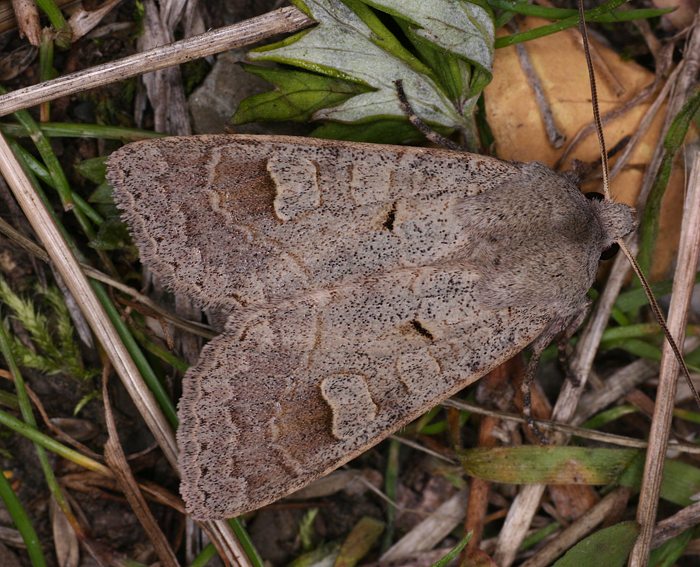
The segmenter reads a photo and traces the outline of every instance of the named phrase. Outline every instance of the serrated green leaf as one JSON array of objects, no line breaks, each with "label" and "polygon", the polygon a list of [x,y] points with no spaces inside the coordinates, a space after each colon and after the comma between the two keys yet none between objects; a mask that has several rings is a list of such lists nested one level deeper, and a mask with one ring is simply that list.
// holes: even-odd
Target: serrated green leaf
[{"label": "serrated green leaf", "polygon": [[554,563],[554,567],[599,567],[602,559],[606,567],[624,566],[628,556],[639,532],[639,526],[634,521],[627,521],[599,530],[581,541],[567,552],[561,559]]},{"label": "serrated green leaf", "polygon": [[243,65],[245,70],[260,77],[276,86],[276,90],[251,96],[241,102],[232,120],[235,125],[262,119],[271,120],[306,122],[311,120],[313,113],[322,108],[337,105],[352,97],[369,89],[362,85],[336,78],[300,71],[250,65]]},{"label": "serrated green leaf", "polygon": [[[303,5],[319,23],[315,28],[275,45],[250,53],[251,60],[264,60],[290,64],[333,77],[366,85],[373,90],[355,96],[334,107],[317,110],[313,118],[345,122],[356,122],[373,118],[405,118],[396,95],[394,81],[401,79],[408,97],[415,111],[426,121],[450,128],[470,129],[470,121],[457,111],[454,103],[436,83],[433,76],[417,71],[420,67],[396,41],[392,41],[376,18],[368,25],[365,20],[343,3],[326,0],[307,0]],[[410,22],[415,26],[414,33],[437,47],[464,58],[465,37],[475,38],[478,29],[485,29],[470,60],[490,71],[493,39],[493,23],[487,10],[472,4],[466,9],[459,3],[432,0],[423,2],[372,2],[376,5]],[[428,14],[441,16],[430,21],[431,25],[441,25],[443,32],[448,22],[453,25],[448,34],[424,28],[429,21]],[[477,18],[467,16],[475,11],[479,14]]]},{"label": "serrated green leaf", "polygon": [[362,0],[366,3],[399,18],[408,20],[413,24],[412,31],[419,37],[450,53],[458,56],[477,65],[488,72],[492,69],[494,49],[495,33],[492,14],[485,7],[473,2],[436,1],[408,2],[404,0]]}]

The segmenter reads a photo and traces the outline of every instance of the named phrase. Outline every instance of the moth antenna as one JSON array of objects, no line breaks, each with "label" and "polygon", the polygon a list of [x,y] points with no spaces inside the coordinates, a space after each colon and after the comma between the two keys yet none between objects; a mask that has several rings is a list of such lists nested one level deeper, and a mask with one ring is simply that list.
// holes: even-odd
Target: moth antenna
[{"label": "moth antenna", "polygon": [[603,191],[606,199],[611,199],[609,184],[609,171],[608,156],[604,136],[598,101],[597,88],[593,65],[589,47],[589,41],[583,4],[583,0],[578,0],[579,22],[579,28],[582,38],[585,57],[589,78],[589,82],[591,93],[591,101],[594,118],[595,127],[599,143],[601,156],[601,163],[603,186]]},{"label": "moth antenna", "polygon": [[642,271],[632,253],[621,238],[618,242],[621,249],[627,258],[640,281],[647,297],[653,313],[663,331],[666,338],[680,366],[686,381],[693,395],[698,406],[700,406],[700,396],[692,381],[689,370],[681,352],[669,330],[662,312]]},{"label": "moth antenna", "polygon": [[467,148],[458,144],[437,132],[425,123],[415,112],[408,100],[404,89],[402,79],[394,81],[394,82],[401,110],[408,119],[410,123],[430,141],[436,144],[451,150],[466,152]]},{"label": "moth antenna", "polygon": [[[607,154],[599,108],[594,70],[590,53],[588,36],[583,5],[583,0],[578,0],[579,22],[579,29],[582,36],[584,51],[588,70],[594,120],[601,153],[601,162],[603,182],[603,188],[606,199],[610,199],[608,154]],[[641,269],[623,239],[618,239],[617,243],[627,258],[641,283],[655,317],[670,345],[684,375],[686,381],[699,407],[700,405],[700,397],[691,380],[690,373],[680,350],[669,330],[662,312]]]}]

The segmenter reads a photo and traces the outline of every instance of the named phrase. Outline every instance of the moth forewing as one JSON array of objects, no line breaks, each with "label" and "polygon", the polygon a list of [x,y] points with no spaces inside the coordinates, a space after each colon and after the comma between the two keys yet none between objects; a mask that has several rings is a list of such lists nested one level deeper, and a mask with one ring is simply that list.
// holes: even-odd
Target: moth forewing
[{"label": "moth forewing", "polygon": [[205,136],[153,140],[131,144],[114,153],[108,164],[109,178],[143,261],[172,287],[229,316],[225,331],[206,346],[198,363],[186,374],[179,408],[182,493],[189,511],[197,518],[222,518],[236,515],[272,502],[338,467],[541,337],[562,328],[584,303],[600,253],[610,240],[634,226],[626,206],[588,202],[567,178],[539,164],[514,163],[462,152],[268,136]]}]

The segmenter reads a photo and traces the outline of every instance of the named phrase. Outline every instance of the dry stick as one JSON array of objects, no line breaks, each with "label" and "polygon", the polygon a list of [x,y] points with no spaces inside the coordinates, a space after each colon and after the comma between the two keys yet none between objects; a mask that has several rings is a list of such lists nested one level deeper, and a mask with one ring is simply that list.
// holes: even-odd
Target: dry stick
[{"label": "dry stick", "polygon": [[380,558],[380,562],[385,563],[397,562],[414,557],[417,553],[431,549],[446,537],[463,519],[466,512],[467,489],[462,489],[447,500],[436,510],[390,547]]},{"label": "dry stick", "polygon": [[652,549],[656,549],[671,539],[700,524],[700,502],[696,502],[679,511],[675,514],[661,521],[656,525],[651,543]]},{"label": "dry stick", "polygon": [[[657,80],[653,82],[621,106],[614,109],[608,112],[601,118],[604,125],[632,110],[636,106],[647,100],[652,94],[656,88]],[[592,131],[595,126],[592,122],[587,124],[578,130],[556,161],[554,165],[554,169],[558,170],[573,151]]]},{"label": "dry stick", "polygon": [[32,86],[17,90],[0,97],[0,116],[4,115],[64,96],[77,93],[144,73],[151,72],[198,58],[216,54],[231,49],[251,44],[276,35],[298,31],[315,23],[296,8],[286,7],[248,20],[148,51]]},{"label": "dry stick", "polygon": [[41,42],[41,27],[39,10],[34,0],[12,0],[12,6],[14,10],[16,21],[20,32],[20,36],[24,36],[34,47],[38,47]]},{"label": "dry stick", "polygon": [[580,425],[587,419],[612,404],[638,386],[650,379],[658,376],[658,364],[653,363],[646,359],[638,359],[628,365],[614,372],[604,381],[600,380],[600,384],[595,391],[588,392],[582,396],[578,404],[576,414],[569,425]]},{"label": "dry stick", "polygon": [[[630,556],[630,565],[646,564],[650,551],[666,452],[677,381],[678,363],[671,359],[670,345],[665,342],[663,347],[660,380],[651,428],[639,504],[637,510],[637,520],[641,527],[641,531]],[[700,155],[696,147],[691,160],[692,168],[684,208],[684,216],[671,304],[669,308],[669,328],[679,337],[684,337],[686,313],[691,292],[694,285],[694,271],[697,266],[700,229]],[[685,67],[676,84],[677,91],[669,104],[666,128],[684,102],[687,93],[695,82],[700,65],[700,14],[695,19],[684,55]],[[650,184],[643,188],[646,196]],[[697,396],[688,377],[692,392]]]},{"label": "dry stick", "polygon": [[[536,102],[539,108],[549,142],[555,148],[560,148],[566,140],[566,135],[561,132],[557,126],[552,113],[551,106],[547,99],[541,82],[533,66],[525,45],[523,43],[519,43],[515,46],[521,69],[534,93]],[[511,26],[515,32],[520,32],[520,28],[515,20],[511,22]]]},{"label": "dry stick", "polygon": [[178,562],[174,552],[148,505],[144,495],[141,491],[130,467],[120,441],[109,395],[108,383],[110,368],[107,364],[102,371],[102,395],[104,407],[105,422],[108,434],[108,438],[104,446],[105,461],[111,468],[117,483],[148,537],[161,564],[165,567],[178,567]]},{"label": "dry stick", "polygon": [[[687,384],[699,406],[700,406],[700,395],[693,384],[691,376],[682,354],[666,322],[661,309],[654,295],[650,292],[651,287],[639,266],[634,256],[624,242],[619,242],[621,249],[634,269],[636,275],[640,280],[642,287],[645,291],[650,305],[650,308],[663,332],[667,342],[678,362],[680,371],[684,374]],[[685,323],[683,327],[685,330]]]},{"label": "dry stick", "polygon": [[[637,514],[637,520],[641,527],[640,534],[631,553],[629,561],[629,565],[645,565],[648,560],[656,515],[670,428],[674,406],[677,381],[680,365],[670,344],[667,340],[663,345],[660,376],[649,440]],[[668,327],[671,333],[681,341],[684,336],[688,308],[694,287],[695,271],[700,251],[700,151],[695,149],[686,199],[684,205],[684,214],[677,266],[673,280],[673,288],[669,310]]]},{"label": "dry stick", "polygon": [[[660,139],[664,139],[673,120],[685,102],[688,94],[696,83],[698,74],[700,70],[700,15],[698,15],[687,43],[687,47],[683,57],[683,67],[672,84],[674,92],[669,101],[666,111],[666,118],[660,134]],[[647,169],[649,174],[644,178],[638,199],[637,208],[641,211],[653,184],[664,154],[663,144],[658,144],[651,162]]]},{"label": "dry stick", "polygon": [[[647,111],[640,123],[640,127],[617,160],[610,174],[611,180],[626,163],[639,140],[648,127],[647,122],[650,124],[666,96],[669,89],[675,82],[678,68],[664,81],[664,77],[668,76],[668,70],[672,65],[669,54],[671,45],[667,45],[664,49],[665,54],[655,55],[657,67],[654,80],[622,105],[608,112],[601,117],[604,125],[627,113],[650,98],[657,89],[658,85],[663,81],[664,86],[652,105]],[[593,122],[579,129],[555,163],[554,169],[559,169],[563,163],[584,138],[588,136],[595,127]]]}]

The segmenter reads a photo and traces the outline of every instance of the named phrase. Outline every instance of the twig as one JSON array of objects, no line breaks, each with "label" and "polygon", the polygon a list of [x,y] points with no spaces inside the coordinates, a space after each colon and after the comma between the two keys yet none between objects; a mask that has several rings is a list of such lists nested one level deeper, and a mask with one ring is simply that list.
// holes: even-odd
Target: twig
[{"label": "twig", "polygon": [[684,65],[682,61],[668,77],[662,88],[654,100],[645,113],[634,132],[627,145],[617,159],[610,171],[610,179],[614,178],[622,169],[626,164],[637,144],[650,127],[657,114],[675,82]]},{"label": "twig", "polygon": [[600,380],[600,386],[596,385],[596,390],[584,394],[579,401],[576,414],[569,424],[574,425],[579,425],[596,413],[624,396],[631,390],[646,381],[658,375],[658,365],[645,359],[640,359],[616,371],[604,381]]},{"label": "twig", "polygon": [[658,523],[654,531],[651,543],[652,549],[656,549],[671,539],[679,535],[685,531],[696,526],[700,523],[700,502],[695,502],[669,517]]},{"label": "twig", "polygon": [[116,481],[148,537],[161,564],[167,567],[178,567],[178,562],[174,552],[148,505],[134,477],[121,444],[110,400],[108,382],[111,368],[108,364],[104,369],[102,375],[102,395],[105,413],[105,422],[108,433],[108,438],[104,446],[105,461],[111,469]]},{"label": "twig", "polygon": [[[677,77],[673,85],[674,91],[666,109],[666,117],[658,139],[663,141],[668,131],[671,123],[687,99],[687,95],[696,83],[698,74],[700,70],[700,15],[696,17],[695,24],[688,40],[683,59],[683,69]],[[662,143],[657,146],[644,178],[637,202],[638,211],[642,210],[656,177],[665,151]]]},{"label": "twig", "polygon": [[[648,99],[656,89],[657,85],[657,80],[655,80],[644,88],[631,99],[625,102],[620,106],[606,113],[602,117],[602,123],[605,125],[630,111],[635,107]],[[595,124],[592,121],[581,128],[571,139],[569,143],[558,158],[554,165],[554,169],[559,169],[565,160],[570,156],[573,151],[595,128]]]},{"label": "twig", "polygon": [[[533,66],[525,45],[519,42],[515,47],[521,68],[528,82],[534,93],[536,102],[539,108],[549,142],[555,148],[560,148],[566,140],[566,135],[560,131],[555,122],[551,107],[545,95],[543,86],[538,75]],[[514,20],[509,24],[516,33],[520,31],[516,21]]]}]

